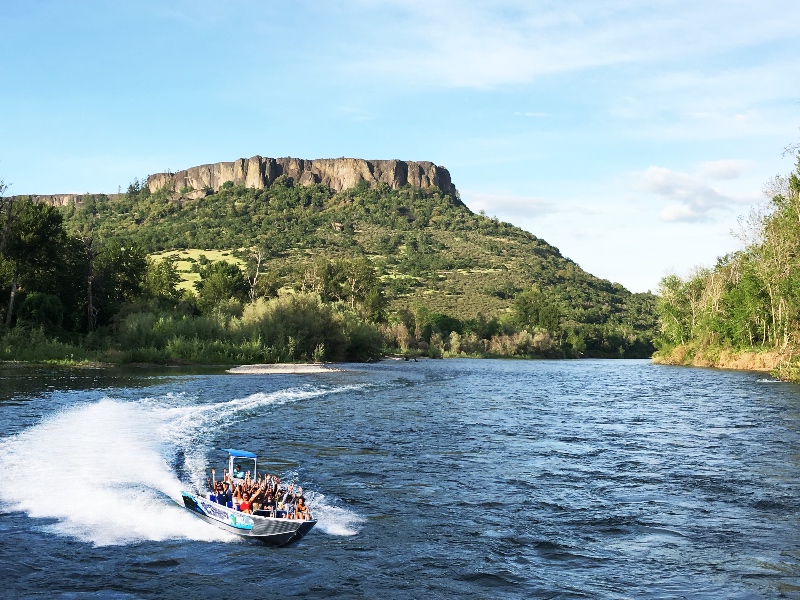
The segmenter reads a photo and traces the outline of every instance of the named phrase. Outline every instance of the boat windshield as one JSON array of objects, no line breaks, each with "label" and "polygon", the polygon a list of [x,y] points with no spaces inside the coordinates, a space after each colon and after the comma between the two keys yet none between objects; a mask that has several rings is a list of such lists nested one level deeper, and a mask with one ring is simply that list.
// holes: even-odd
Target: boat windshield
[{"label": "boat windshield", "polygon": [[229,468],[232,475],[235,479],[244,479],[247,472],[249,472],[251,479],[256,479],[256,463],[255,459],[239,458],[231,457]]},{"label": "boat windshield", "polygon": [[255,479],[257,475],[256,469],[257,465],[257,457],[254,453],[246,451],[231,449],[225,449],[229,455],[229,471],[234,479],[244,479],[249,470],[251,479]]}]

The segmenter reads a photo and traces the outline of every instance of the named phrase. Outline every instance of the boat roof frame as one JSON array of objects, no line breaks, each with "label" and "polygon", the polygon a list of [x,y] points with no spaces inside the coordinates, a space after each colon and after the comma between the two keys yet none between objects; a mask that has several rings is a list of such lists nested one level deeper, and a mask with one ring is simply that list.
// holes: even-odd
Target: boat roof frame
[{"label": "boat roof frame", "polygon": [[254,453],[248,451],[228,448],[222,449],[222,450],[232,456],[239,458],[247,458],[256,459],[257,455]]}]

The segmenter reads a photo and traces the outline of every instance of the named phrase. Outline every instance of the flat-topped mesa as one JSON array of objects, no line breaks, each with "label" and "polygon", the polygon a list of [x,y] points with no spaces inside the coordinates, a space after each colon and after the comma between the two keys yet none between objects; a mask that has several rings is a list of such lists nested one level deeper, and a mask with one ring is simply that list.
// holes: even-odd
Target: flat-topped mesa
[{"label": "flat-topped mesa", "polygon": [[372,186],[383,182],[395,190],[407,185],[424,189],[436,187],[445,193],[457,193],[447,169],[428,162],[418,162],[394,160],[370,160],[346,158],[308,160],[293,158],[272,158],[255,156],[251,158],[194,167],[175,173],[160,173],[149,176],[146,183],[151,192],[166,188],[171,191],[181,193],[190,192],[201,193],[205,190],[218,191],[223,184],[229,181],[236,185],[259,189],[269,187],[279,176],[286,176],[296,184],[305,186],[317,183],[325,185],[337,192],[351,188],[364,180]]}]

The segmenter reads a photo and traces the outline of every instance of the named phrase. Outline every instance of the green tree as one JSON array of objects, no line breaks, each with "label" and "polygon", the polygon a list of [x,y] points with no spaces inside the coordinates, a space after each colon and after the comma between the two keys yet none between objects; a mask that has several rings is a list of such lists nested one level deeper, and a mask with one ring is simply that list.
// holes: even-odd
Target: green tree
[{"label": "green tree", "polygon": [[12,197],[5,197],[5,193],[8,188],[8,184],[5,183],[4,179],[0,178],[0,219],[2,219],[2,229],[0,233],[0,254],[1,256],[4,252],[10,226],[13,221],[13,208],[15,199]]},{"label": "green tree", "polygon": [[430,310],[427,306],[418,303],[411,306],[411,308],[414,318],[414,335],[417,340],[429,340],[432,329],[432,314]]},{"label": "green tree", "polygon": [[173,260],[169,259],[154,260],[148,257],[147,261],[144,282],[144,288],[147,294],[155,298],[161,298],[175,301],[180,298],[180,293],[177,286],[180,282],[180,277]]},{"label": "green tree", "polygon": [[683,292],[684,283],[680,277],[675,274],[671,274],[661,279],[658,290],[658,301],[657,305],[661,318],[661,332],[664,344],[669,345],[684,344],[688,340],[689,330],[688,322],[690,312],[687,300]]},{"label": "green tree", "polygon": [[540,329],[552,334],[559,332],[561,315],[558,305],[547,297],[538,287],[535,286],[516,295],[513,302],[514,318],[518,325],[529,330]]},{"label": "green tree", "polygon": [[461,321],[449,315],[441,313],[433,313],[430,320],[433,330],[441,335],[443,339],[447,339],[453,331],[460,335],[463,331],[463,325]]},{"label": "green tree", "polygon": [[720,302],[722,311],[714,324],[715,328],[720,334],[721,341],[730,346],[737,347],[752,347],[765,344],[767,340],[766,316],[769,312],[769,299],[764,285],[754,267],[751,259],[744,255],[740,254],[733,258],[728,268],[729,280]]},{"label": "green tree", "polygon": [[142,294],[147,268],[146,255],[139,247],[112,242],[104,246],[95,259],[96,304],[98,312],[98,324],[108,323],[125,302],[130,302]]},{"label": "green tree", "polygon": [[332,261],[321,256],[304,269],[302,276],[301,291],[315,291],[323,301],[347,303],[353,311],[357,309],[370,321],[381,321],[385,319],[385,309],[387,304],[381,281],[373,264],[366,258],[341,259]]},{"label": "green tree", "polygon": [[382,290],[381,282],[372,263],[363,257],[340,261],[337,266],[342,275],[342,281],[343,299],[350,303],[351,308],[361,307],[370,319],[375,321],[383,320],[384,316],[385,301]]},{"label": "green tree", "polygon": [[20,306],[18,313],[18,323],[22,323],[30,325],[42,326],[48,329],[59,329],[62,325],[64,313],[64,307],[59,297],[51,294],[36,292],[30,292]]},{"label": "green tree", "polygon": [[322,302],[317,294],[310,293],[286,294],[269,300],[260,299],[245,307],[243,317],[244,324],[257,330],[262,344],[278,350],[282,355],[281,360],[343,360],[347,357],[349,343],[348,334],[344,326],[344,315],[334,310],[331,304]]},{"label": "green tree", "polygon": [[64,329],[73,331],[82,329],[85,310],[85,267],[82,244],[75,237],[63,236],[58,251],[50,260],[40,262],[28,269],[20,279],[20,285],[29,296],[32,292],[57,296],[63,306],[63,320],[61,324]]},{"label": "green tree", "polygon": [[14,308],[15,299],[20,279],[29,272],[54,262],[63,245],[66,235],[62,225],[62,215],[53,207],[45,204],[33,202],[29,199],[15,201],[14,209],[6,219],[10,219],[3,256],[11,265],[11,288],[6,317],[6,326],[10,326]]},{"label": "green tree", "polygon": [[202,311],[211,311],[225,301],[233,299],[242,303],[246,300],[249,290],[249,285],[242,271],[237,265],[223,261],[217,261],[200,268],[200,281],[195,284],[199,297],[199,305]]}]

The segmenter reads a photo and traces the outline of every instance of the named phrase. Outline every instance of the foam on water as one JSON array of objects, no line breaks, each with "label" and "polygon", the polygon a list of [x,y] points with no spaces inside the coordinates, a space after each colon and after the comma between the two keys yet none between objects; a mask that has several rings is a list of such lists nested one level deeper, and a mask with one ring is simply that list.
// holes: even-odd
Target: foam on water
[{"label": "foam on water", "polygon": [[312,492],[308,494],[308,505],[312,512],[314,518],[318,520],[317,527],[330,535],[341,536],[352,536],[357,534],[363,524],[364,519],[350,510],[328,503],[324,494],[317,492]]},{"label": "foam on water", "polygon": [[[183,470],[196,490],[204,488],[206,468],[206,435],[224,422],[229,423],[266,407],[344,390],[291,389],[270,393],[258,393],[225,402],[195,405],[192,399],[178,394],[127,402],[106,398],[94,403],[75,406],[55,413],[38,424],[0,443],[0,470],[4,475],[4,485],[0,487],[0,503],[4,510],[22,512],[31,517],[52,520],[42,526],[46,530],[101,546],[181,538],[211,541],[231,541],[239,539],[195,517],[183,508],[180,491],[187,486],[179,480],[172,465],[177,455],[183,456]],[[321,529],[335,535],[353,535],[358,517],[346,510],[327,506],[321,493],[312,507],[318,514]]]},{"label": "foam on water", "polygon": [[46,529],[99,545],[122,544],[140,540],[161,540],[171,538],[224,539],[225,533],[191,516],[172,499],[180,498],[181,484],[159,451],[162,441],[158,436],[160,420],[157,412],[139,405],[105,399],[97,403],[63,411],[35,426],[5,441],[0,448],[0,472],[4,473],[6,484],[0,488],[0,499],[6,509],[21,511],[35,518],[56,519]]}]

